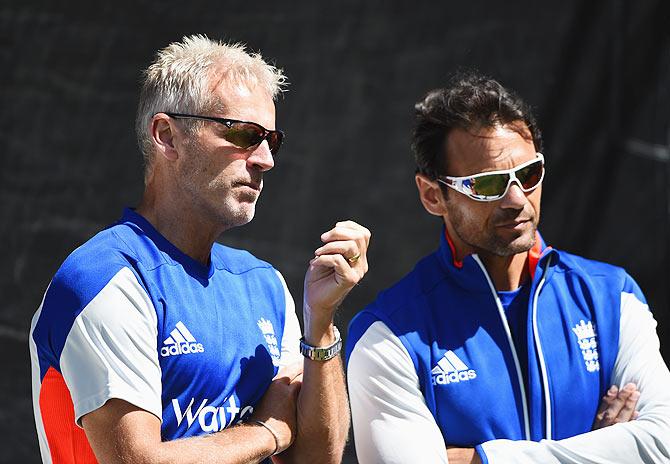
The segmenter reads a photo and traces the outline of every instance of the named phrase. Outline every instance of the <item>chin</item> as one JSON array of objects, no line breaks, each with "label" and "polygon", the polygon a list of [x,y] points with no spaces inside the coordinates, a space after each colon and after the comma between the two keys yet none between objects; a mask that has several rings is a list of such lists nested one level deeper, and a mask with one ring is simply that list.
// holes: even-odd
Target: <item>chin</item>
[{"label": "chin", "polygon": [[251,211],[247,211],[239,212],[239,214],[235,215],[232,222],[233,222],[232,227],[236,227],[245,225],[251,222],[255,215],[255,211],[253,208]]},{"label": "chin", "polygon": [[226,229],[242,226],[248,224],[255,217],[255,203],[249,203],[241,202],[234,205],[228,204],[219,209],[218,214],[219,219],[222,224],[225,224]]},{"label": "chin", "polygon": [[493,242],[490,248],[493,253],[499,256],[511,256],[517,254],[526,252],[534,246],[535,242],[535,235],[534,230],[522,235],[511,240],[498,237],[493,238]]},{"label": "chin", "polygon": [[535,240],[534,236],[527,237],[523,236],[518,239],[511,242],[507,247],[508,255],[512,255],[526,252],[532,248],[535,244]]}]

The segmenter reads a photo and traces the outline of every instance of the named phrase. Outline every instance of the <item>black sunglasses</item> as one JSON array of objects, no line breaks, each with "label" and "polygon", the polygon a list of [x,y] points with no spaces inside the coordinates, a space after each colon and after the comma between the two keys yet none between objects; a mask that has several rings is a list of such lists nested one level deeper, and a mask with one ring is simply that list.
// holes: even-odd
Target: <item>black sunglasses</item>
[{"label": "black sunglasses", "polygon": [[222,134],[223,138],[237,147],[247,149],[259,145],[263,140],[267,140],[272,155],[275,157],[282,143],[284,136],[284,132],[280,130],[269,130],[254,122],[223,118],[216,117],[164,112],[169,117],[177,119],[196,119],[216,122],[226,127]]}]

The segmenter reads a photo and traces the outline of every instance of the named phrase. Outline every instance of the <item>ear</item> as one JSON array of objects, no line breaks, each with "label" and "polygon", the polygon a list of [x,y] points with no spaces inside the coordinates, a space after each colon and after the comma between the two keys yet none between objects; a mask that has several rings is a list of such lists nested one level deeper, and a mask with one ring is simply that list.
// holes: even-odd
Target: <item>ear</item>
[{"label": "ear", "polygon": [[443,196],[442,191],[438,182],[430,179],[426,176],[422,174],[416,174],[415,179],[421,201],[426,211],[433,215],[443,217],[445,216],[447,211],[445,205],[445,200]]},{"label": "ear", "polygon": [[153,116],[150,125],[150,133],[157,155],[162,156],[171,161],[175,161],[178,157],[178,153],[175,146],[175,142],[174,138],[175,134],[174,121],[163,113],[158,113]]}]

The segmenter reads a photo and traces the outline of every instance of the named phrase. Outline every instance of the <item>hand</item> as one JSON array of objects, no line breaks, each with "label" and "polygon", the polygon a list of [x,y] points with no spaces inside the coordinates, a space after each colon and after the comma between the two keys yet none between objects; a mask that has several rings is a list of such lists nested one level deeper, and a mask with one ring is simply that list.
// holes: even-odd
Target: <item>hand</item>
[{"label": "hand", "polygon": [[278,436],[278,452],[284,451],[292,444],[295,438],[297,429],[297,397],[302,384],[302,361],[280,369],[252,414],[251,420],[258,420],[267,424]]},{"label": "hand", "polygon": [[448,460],[449,464],[481,464],[481,460],[476,452],[474,448],[448,448],[447,450]]},{"label": "hand", "polygon": [[321,235],[321,240],[325,244],[315,251],[315,256],[311,261],[305,277],[304,289],[305,299],[305,337],[308,343],[321,345],[321,337],[331,323],[334,311],[349,292],[362,278],[368,270],[367,251],[371,235],[369,230],[352,221],[345,221],[336,223],[334,228]]},{"label": "hand", "polygon": [[627,383],[620,391],[616,385],[612,385],[603,397],[596,415],[592,429],[594,430],[615,424],[637,419],[639,412],[635,410],[639,399],[640,393],[634,383]]}]

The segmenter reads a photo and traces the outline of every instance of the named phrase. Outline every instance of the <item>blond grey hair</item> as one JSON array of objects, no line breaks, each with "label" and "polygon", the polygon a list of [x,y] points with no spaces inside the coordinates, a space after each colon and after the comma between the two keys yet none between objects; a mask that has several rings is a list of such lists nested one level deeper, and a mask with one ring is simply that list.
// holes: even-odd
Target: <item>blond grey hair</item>
[{"label": "blond grey hair", "polygon": [[[282,71],[264,60],[260,54],[247,52],[244,44],[215,41],[203,35],[185,36],[181,42],[174,42],[157,52],[155,59],[143,73],[140,97],[136,117],[135,126],[139,147],[144,158],[145,174],[151,169],[153,153],[153,145],[149,131],[149,123],[157,112],[170,112],[200,114],[216,109],[221,104],[212,92],[213,74],[216,73],[216,78],[234,86],[243,86],[250,89],[260,86],[274,99],[284,90],[287,80]],[[198,126],[198,121],[193,121],[189,126],[192,131]]]}]

